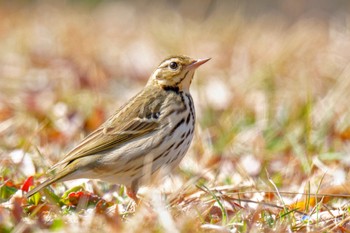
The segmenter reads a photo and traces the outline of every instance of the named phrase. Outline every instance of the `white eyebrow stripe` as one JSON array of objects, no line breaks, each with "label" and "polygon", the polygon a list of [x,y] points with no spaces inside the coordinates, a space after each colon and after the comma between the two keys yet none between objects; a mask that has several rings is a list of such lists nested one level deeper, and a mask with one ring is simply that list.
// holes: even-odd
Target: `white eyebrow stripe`
[{"label": "white eyebrow stripe", "polygon": [[159,66],[159,68],[164,68],[168,66],[171,62],[175,62],[179,65],[177,66],[182,66],[182,64],[180,60],[176,58],[171,58],[173,59],[169,59],[162,62]]}]

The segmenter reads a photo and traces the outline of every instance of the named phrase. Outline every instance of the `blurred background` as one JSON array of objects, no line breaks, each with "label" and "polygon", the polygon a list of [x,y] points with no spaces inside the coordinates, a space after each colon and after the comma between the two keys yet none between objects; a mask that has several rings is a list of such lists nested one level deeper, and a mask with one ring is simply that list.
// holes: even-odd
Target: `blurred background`
[{"label": "blurred background", "polygon": [[172,54],[184,54],[197,58],[212,57],[211,61],[199,69],[191,90],[194,96],[198,118],[197,135],[181,169],[184,181],[204,168],[210,168],[218,179],[214,181],[207,177],[211,183],[240,184],[244,180],[256,181],[265,177],[267,170],[279,187],[291,188],[294,183],[297,187],[312,174],[319,178],[326,171],[334,171],[329,176],[329,182],[343,183],[348,176],[350,162],[349,157],[350,119],[348,102],[350,95],[349,61],[350,57],[349,1],[293,1],[218,1],[212,0],[184,1],[0,1],[0,146],[3,165],[18,164],[27,156],[29,165],[24,169],[20,165],[15,173],[4,166],[1,171],[19,181],[32,174],[42,174],[84,135],[96,128],[123,103],[140,90],[161,60]]},{"label": "blurred background", "polygon": [[[32,213],[38,221],[31,226],[32,231],[39,228],[55,229],[57,223],[67,227],[100,226],[102,230],[111,225],[120,230],[122,224],[130,232],[174,232],[167,230],[174,226],[182,232],[195,232],[205,225],[214,224],[241,232],[255,226],[270,230],[276,225],[282,232],[311,227],[306,215],[294,215],[294,209],[314,212],[315,199],[299,203],[303,196],[294,193],[309,193],[348,194],[350,163],[350,66],[350,0],[313,0],[303,1],[289,0],[225,1],[221,0],[117,1],[82,0],[74,1],[0,1],[0,232],[22,232],[26,223],[21,218]],[[24,199],[16,199],[14,209],[4,206],[21,187],[36,184],[46,177],[45,172],[84,136],[96,128],[121,105],[143,88],[152,72],[164,58],[173,54],[184,54],[196,58],[213,58],[197,71],[191,89],[197,112],[196,134],[190,149],[180,166],[169,181],[164,182],[162,191],[171,205],[160,210],[138,207],[134,218],[128,215],[130,204],[121,187],[100,183],[93,189],[95,194],[87,193],[94,200],[107,200],[117,216],[110,218],[111,211],[106,211],[102,222],[98,215],[86,219],[80,210],[77,215],[65,214],[73,212],[78,201],[73,197],[75,204],[65,197],[60,199],[60,194],[76,184],[60,183],[51,186],[58,196],[53,204],[37,197],[23,208]],[[332,224],[348,224],[348,200],[344,203],[324,198],[319,210],[329,213]],[[289,212],[281,215],[281,208],[249,204],[249,200],[278,204]],[[333,219],[337,215],[330,211],[344,208],[342,220]],[[234,204],[237,193],[248,201]],[[155,195],[150,198],[156,203],[160,203]],[[88,191],[93,190],[88,182]],[[215,195],[221,198],[222,206]],[[155,194],[156,189],[147,194]]]}]

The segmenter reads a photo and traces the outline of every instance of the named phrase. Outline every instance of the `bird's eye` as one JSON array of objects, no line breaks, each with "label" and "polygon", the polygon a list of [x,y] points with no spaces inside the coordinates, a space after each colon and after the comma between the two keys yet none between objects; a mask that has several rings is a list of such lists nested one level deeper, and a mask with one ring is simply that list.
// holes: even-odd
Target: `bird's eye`
[{"label": "bird's eye", "polygon": [[175,62],[171,62],[169,65],[169,66],[172,70],[176,70],[178,68],[178,64]]}]

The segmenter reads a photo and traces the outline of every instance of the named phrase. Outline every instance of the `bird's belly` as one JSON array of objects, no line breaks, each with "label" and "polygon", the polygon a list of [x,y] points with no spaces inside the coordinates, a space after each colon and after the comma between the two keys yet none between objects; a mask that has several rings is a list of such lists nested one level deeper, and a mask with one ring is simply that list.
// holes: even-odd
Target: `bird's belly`
[{"label": "bird's belly", "polygon": [[[126,146],[115,151],[111,154],[106,156],[100,165],[92,169],[95,171],[95,178],[103,180],[112,183],[124,184],[124,185],[129,186],[135,180],[142,181],[139,183],[149,183],[154,179],[154,175],[158,173],[161,170],[167,174],[178,165],[186,153],[192,141],[194,129],[194,122],[192,120],[186,124],[179,125],[174,131],[174,126],[164,129],[168,132],[159,132],[158,135],[153,135],[152,138],[157,138],[151,142],[149,138],[145,138],[134,142],[130,147]],[[110,158],[119,158],[116,160],[110,159]],[[119,156],[114,156],[116,152]]]}]

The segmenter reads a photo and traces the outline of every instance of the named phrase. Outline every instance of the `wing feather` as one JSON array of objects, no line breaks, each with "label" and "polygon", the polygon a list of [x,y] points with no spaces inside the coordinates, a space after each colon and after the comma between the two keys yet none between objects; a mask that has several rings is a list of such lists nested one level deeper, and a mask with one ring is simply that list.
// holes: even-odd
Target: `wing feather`
[{"label": "wing feather", "polygon": [[66,166],[80,158],[114,149],[136,138],[138,138],[148,134],[158,129],[160,125],[158,117],[163,97],[157,99],[161,101],[154,101],[154,98],[148,98],[148,102],[143,100],[148,97],[141,92],[126,105],[123,106],[102,125],[85,138],[59,162],[53,166],[50,170],[51,171],[62,165]]}]

